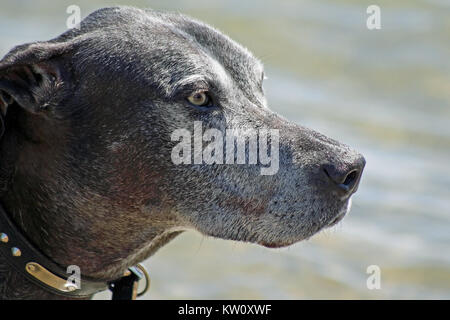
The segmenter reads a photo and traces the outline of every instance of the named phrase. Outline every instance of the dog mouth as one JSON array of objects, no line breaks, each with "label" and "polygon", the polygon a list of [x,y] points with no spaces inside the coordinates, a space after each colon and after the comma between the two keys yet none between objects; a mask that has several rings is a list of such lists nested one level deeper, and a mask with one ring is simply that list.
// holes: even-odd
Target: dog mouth
[{"label": "dog mouth", "polygon": [[328,228],[333,226],[337,224],[344,218],[347,213],[347,209],[346,211],[341,212],[328,223],[324,228]]},{"label": "dog mouth", "polygon": [[350,212],[352,204],[352,198],[350,197],[344,210],[340,211],[324,228],[328,228],[333,226],[337,224]]},{"label": "dog mouth", "polygon": [[350,212],[352,203],[351,198],[348,201],[347,206],[336,215],[328,222],[320,226],[316,232],[307,237],[303,237],[299,239],[287,241],[276,241],[272,242],[262,241],[258,242],[258,244],[267,248],[273,249],[287,247],[293,244],[309,238],[316,234],[322,230],[329,228],[337,224]]},{"label": "dog mouth", "polygon": [[[259,242],[258,244],[267,248],[271,249],[275,249],[280,248],[287,247],[299,241],[291,241],[293,242],[272,242],[274,243],[268,242]],[[298,240],[300,241],[302,240]]]}]

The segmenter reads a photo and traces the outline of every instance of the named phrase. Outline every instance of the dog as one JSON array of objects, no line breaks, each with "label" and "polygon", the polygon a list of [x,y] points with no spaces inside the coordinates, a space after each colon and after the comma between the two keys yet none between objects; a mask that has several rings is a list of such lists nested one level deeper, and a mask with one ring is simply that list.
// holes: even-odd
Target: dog
[{"label": "dog", "polygon": [[[95,279],[108,280],[117,278],[129,267],[144,260],[185,230],[194,229],[207,236],[254,243],[271,248],[283,247],[305,239],[341,220],[350,209],[352,196],[357,189],[365,164],[365,158],[350,147],[314,131],[291,122],[269,109],[263,90],[264,71],[262,63],[245,48],[210,26],[181,14],[159,12],[128,7],[112,7],[95,11],[82,21],[79,28],[71,29],[54,39],[15,47],[0,62],[0,105],[4,120],[4,134],[0,142],[0,201],[8,214],[35,247],[60,266],[77,265],[84,275]],[[224,133],[229,130],[272,130],[272,136],[266,136],[267,146],[277,158],[277,172],[261,175],[262,163],[173,163],[172,154],[179,141],[172,134],[179,129],[194,130],[196,124],[204,131],[214,129]],[[18,274],[0,256],[0,297],[4,299],[59,299]]]}]

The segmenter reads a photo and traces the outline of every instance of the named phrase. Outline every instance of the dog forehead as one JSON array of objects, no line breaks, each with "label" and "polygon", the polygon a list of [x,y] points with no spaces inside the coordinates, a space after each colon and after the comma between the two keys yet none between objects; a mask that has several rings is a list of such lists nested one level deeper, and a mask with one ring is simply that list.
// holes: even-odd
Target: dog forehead
[{"label": "dog forehead", "polygon": [[[151,31],[143,36],[147,36],[153,43],[165,49],[165,54],[161,59],[170,58],[171,54],[185,55],[187,59],[178,61],[181,63],[198,58],[197,65],[201,66],[204,61],[210,66],[212,71],[220,78],[224,78],[225,74],[225,70],[238,80],[246,77],[245,74],[251,78],[261,75],[263,68],[262,64],[250,51],[210,25],[187,16],[177,13],[153,11],[148,9],[141,12],[146,15],[146,19],[134,20],[134,22],[147,24],[151,24]],[[167,47],[172,48],[167,51]],[[149,50],[155,49],[150,47]]]},{"label": "dog forehead", "polygon": [[[202,22],[183,15],[176,15],[174,18],[174,25],[182,32],[189,35],[192,38],[211,56],[225,68],[233,73],[248,73],[252,75],[261,75],[263,68],[262,63],[247,49],[218,30]],[[165,13],[171,17],[172,13]]]},{"label": "dog forehead", "polygon": [[[131,29],[142,30],[141,36],[148,39],[149,43],[157,46],[147,48],[151,50],[161,46],[164,48],[170,47],[171,51],[166,51],[167,55],[178,50],[186,53],[193,52],[197,54],[202,51],[212,58],[225,68],[233,70],[240,73],[247,72],[258,75],[261,74],[263,68],[262,64],[250,51],[221,32],[213,27],[203,22],[182,14],[178,13],[156,11],[149,9],[141,10],[133,8],[128,12],[128,8],[123,8],[125,14],[129,14],[135,17],[127,20],[131,25]],[[137,14],[141,18],[135,18]],[[217,65],[213,66],[216,70]]]},{"label": "dog forehead", "polygon": [[78,70],[95,69],[98,74],[109,72],[113,73],[115,77],[125,76],[129,78],[139,79],[166,92],[172,91],[176,83],[192,76],[202,75],[224,83],[229,83],[230,78],[240,89],[252,95],[262,78],[262,64],[245,48],[211,26],[181,14],[155,11],[148,9],[144,10],[130,7],[116,7],[97,10],[84,19],[79,30],[74,29],[60,36],[56,41],[67,41],[74,40],[80,44],[76,56],[76,62],[79,66]]}]

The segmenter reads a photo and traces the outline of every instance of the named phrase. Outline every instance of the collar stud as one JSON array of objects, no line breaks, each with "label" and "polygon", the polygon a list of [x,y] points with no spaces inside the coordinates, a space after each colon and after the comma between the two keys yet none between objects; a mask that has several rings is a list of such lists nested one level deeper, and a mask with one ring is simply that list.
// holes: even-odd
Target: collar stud
[{"label": "collar stud", "polygon": [[19,248],[15,247],[14,247],[12,248],[11,249],[12,255],[15,257],[20,257],[21,255],[21,250]]},{"label": "collar stud", "polygon": [[7,243],[9,240],[8,235],[5,233],[0,233],[0,241],[4,243]]}]

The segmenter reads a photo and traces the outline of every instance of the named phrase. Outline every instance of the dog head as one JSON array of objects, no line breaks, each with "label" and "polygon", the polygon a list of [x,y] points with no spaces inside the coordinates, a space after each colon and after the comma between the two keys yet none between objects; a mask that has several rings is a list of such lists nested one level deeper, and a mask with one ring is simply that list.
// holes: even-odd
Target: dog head
[{"label": "dog head", "polygon": [[[271,247],[285,246],[309,237],[340,220],[349,209],[352,194],[356,191],[365,162],[361,155],[347,146],[314,131],[290,122],[269,110],[263,89],[264,71],[261,63],[246,49],[210,26],[182,15],[123,7],[101,9],[88,16],[78,29],[73,29],[50,41],[16,47],[0,63],[0,102],[6,121],[6,132],[2,144],[2,157],[15,166],[7,178],[8,183],[22,181],[15,191],[27,198],[30,206],[46,206],[46,210],[57,212],[63,206],[85,213],[64,220],[75,232],[82,229],[95,238],[133,232],[135,241],[141,241],[150,235],[151,228],[193,228],[204,234],[226,239],[252,242]],[[62,218],[55,214],[54,220],[39,221],[50,227]],[[16,151],[13,156],[9,148],[14,144]]]}]

